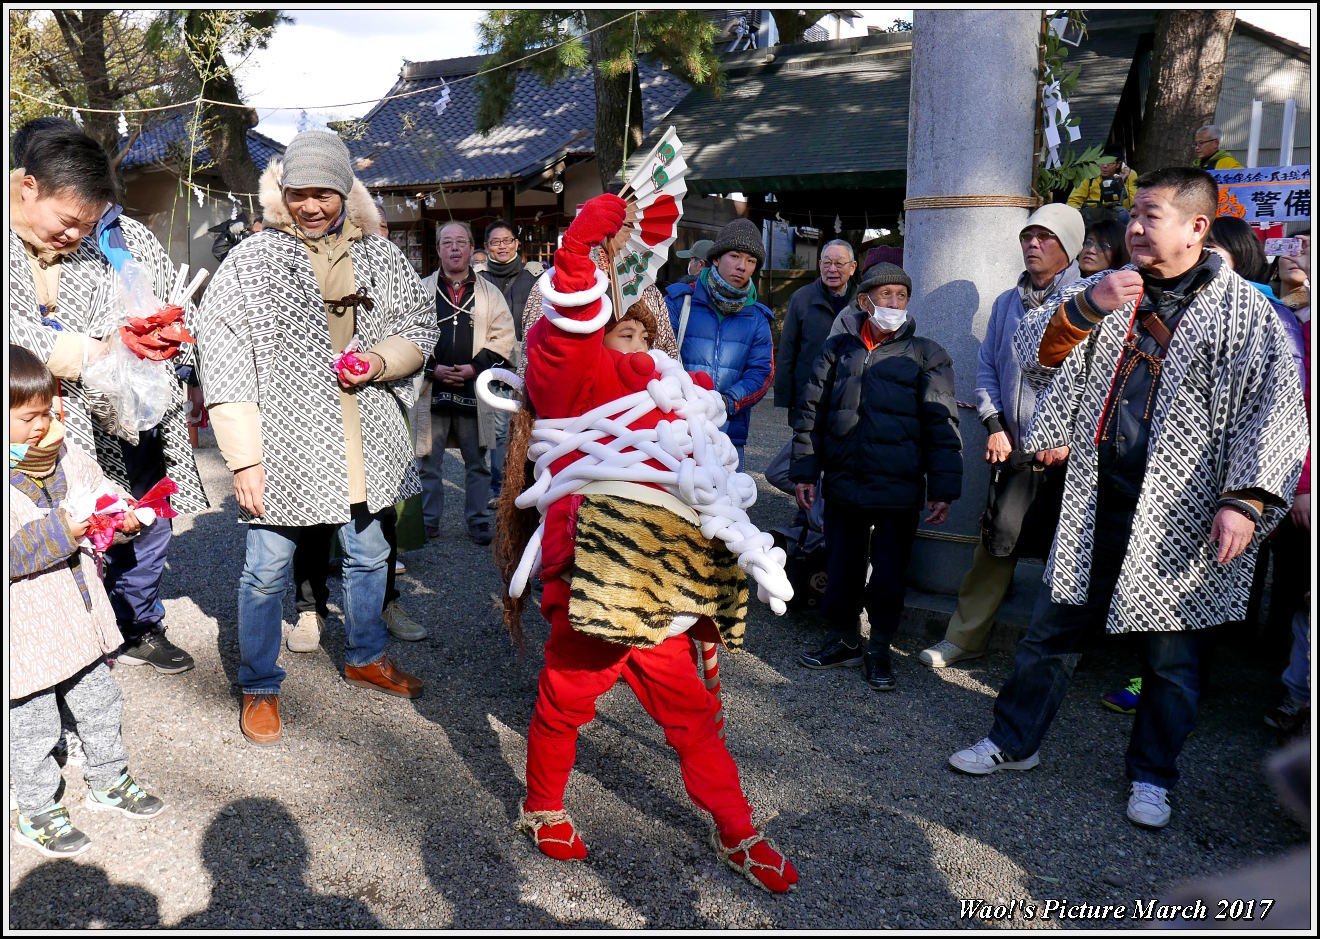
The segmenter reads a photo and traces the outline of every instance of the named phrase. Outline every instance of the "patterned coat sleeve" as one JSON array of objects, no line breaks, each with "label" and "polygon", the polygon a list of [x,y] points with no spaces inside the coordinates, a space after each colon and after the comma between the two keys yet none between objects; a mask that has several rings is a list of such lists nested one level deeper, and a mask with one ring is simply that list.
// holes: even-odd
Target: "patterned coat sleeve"
[{"label": "patterned coat sleeve", "polygon": [[1241,404],[1231,417],[1226,438],[1226,473],[1222,490],[1230,493],[1251,489],[1269,494],[1274,512],[1267,512],[1267,529],[1277,523],[1292,500],[1309,444],[1308,422],[1300,392],[1300,383],[1290,352],[1287,336],[1272,318],[1261,316],[1265,328],[1256,330],[1249,336],[1234,372],[1241,378],[1234,397]]},{"label": "patterned coat sleeve", "polygon": [[217,271],[197,313],[195,327],[199,365],[205,379],[203,387],[206,407],[229,402],[258,402],[258,387],[255,354],[248,324],[247,310],[235,260],[235,252],[231,252]]},{"label": "patterned coat sleeve", "polygon": [[54,510],[43,518],[20,525],[15,525],[11,517],[9,576],[10,581],[42,572],[63,563],[79,549],[67,525],[66,517],[62,511]]},{"label": "patterned coat sleeve", "polygon": [[[397,336],[415,344],[421,352],[424,362],[433,350],[438,340],[439,331],[435,324],[434,298],[427,293],[422,281],[400,250],[386,239],[375,239],[383,245],[372,244],[373,248],[385,250],[388,261],[384,264],[390,286],[386,294],[388,304],[385,332],[388,336]],[[405,409],[411,409],[417,401],[420,384],[415,373],[386,384]]]},{"label": "patterned coat sleeve", "polygon": [[6,290],[6,303],[11,342],[27,349],[35,354],[44,362],[49,359],[59,333],[53,329],[42,324],[32,284],[32,277],[21,238],[11,230],[8,239],[9,256],[8,260],[10,281]]}]

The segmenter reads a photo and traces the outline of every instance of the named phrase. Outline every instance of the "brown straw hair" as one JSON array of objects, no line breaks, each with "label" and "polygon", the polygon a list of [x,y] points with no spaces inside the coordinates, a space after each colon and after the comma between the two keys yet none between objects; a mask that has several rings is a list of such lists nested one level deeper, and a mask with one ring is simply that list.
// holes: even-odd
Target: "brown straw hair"
[{"label": "brown straw hair", "polygon": [[509,596],[509,587],[524,552],[539,522],[539,514],[535,508],[521,509],[514,502],[531,480],[527,455],[530,443],[535,414],[524,394],[521,407],[511,415],[502,486],[497,509],[497,533],[493,548],[494,556],[504,587],[502,601],[504,622],[520,654],[524,651],[524,635],[522,622],[526,593],[517,598]]}]

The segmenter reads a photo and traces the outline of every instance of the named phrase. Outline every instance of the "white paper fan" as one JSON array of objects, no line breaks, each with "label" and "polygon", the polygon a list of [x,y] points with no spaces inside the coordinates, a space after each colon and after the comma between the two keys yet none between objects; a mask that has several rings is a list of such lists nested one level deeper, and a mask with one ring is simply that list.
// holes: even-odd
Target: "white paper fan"
[{"label": "white paper fan", "polygon": [[671,126],[620,194],[629,204],[631,233],[626,245],[612,258],[619,302],[615,314],[620,316],[639,298],[647,287],[655,283],[659,271],[669,258],[669,250],[677,237],[686,185],[684,181],[688,166],[682,156],[682,144]]}]

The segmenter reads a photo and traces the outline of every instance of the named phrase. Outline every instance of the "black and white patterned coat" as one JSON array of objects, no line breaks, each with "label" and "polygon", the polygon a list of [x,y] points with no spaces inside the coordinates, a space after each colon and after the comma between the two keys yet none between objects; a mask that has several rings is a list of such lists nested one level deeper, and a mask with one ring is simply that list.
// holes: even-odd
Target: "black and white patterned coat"
[{"label": "black and white patterned coat", "polygon": [[[265,484],[262,525],[294,526],[346,522],[350,516],[346,450],[338,385],[330,364],[334,356],[324,300],[304,243],[285,231],[270,227],[235,246],[218,269],[200,307],[197,335],[207,406],[231,402],[255,402],[259,409]],[[407,259],[390,241],[372,233],[353,243],[350,249],[356,286],[373,298],[373,308],[357,307],[354,331],[364,350],[389,336],[403,336],[428,353],[437,343],[433,303]],[[387,383],[369,383],[355,391],[360,416],[368,507],[373,513],[421,491],[405,414],[416,398],[415,380],[411,377]],[[376,230],[376,209],[364,189],[349,200],[349,216],[366,231]],[[263,198],[268,218],[275,203]],[[263,197],[272,183],[263,177]],[[242,522],[255,520],[240,509]]]},{"label": "black and white patterned coat", "polygon": [[[124,315],[119,303],[119,277],[90,236],[61,261],[55,319],[69,331],[101,339],[113,335]],[[59,332],[43,324],[34,277],[22,238],[11,228],[9,232],[8,304],[10,341],[29,349],[44,361],[49,359]],[[181,382],[174,386],[174,400],[158,427],[167,474],[179,485],[179,492],[171,498],[172,507],[180,513],[195,513],[208,507],[190,442],[183,406],[186,398]],[[94,457],[108,478],[126,492],[129,488],[120,441],[96,425],[89,411],[87,395],[80,381],[61,380],[64,413],[63,420],[69,439]],[[165,298],[172,287],[175,273],[171,260],[153,234],[142,224],[121,215],[120,223],[131,255],[151,273],[155,296]],[[194,351],[187,344],[171,365],[192,363]],[[185,320],[191,330],[194,317],[189,307]]]},{"label": "black and white patterned coat", "polygon": [[[1176,329],[1162,367],[1153,406],[1147,466],[1130,539],[1106,624],[1110,633],[1194,630],[1243,618],[1258,550],[1265,535],[1280,521],[1292,499],[1308,445],[1307,420],[1287,339],[1278,317],[1259,290],[1224,266],[1192,301]],[[1041,366],[1038,353],[1047,325],[1061,302],[1098,281],[1102,273],[1072,284],[1023,319],[1014,337],[1014,349],[1027,380],[1044,390],[1024,445],[1029,451],[1071,446],[1061,517],[1044,578],[1056,603],[1083,604],[1087,595],[1093,551],[1098,480],[1097,432],[1135,304],[1111,314],[1054,369]],[[1234,561],[1220,566],[1211,536],[1217,501],[1225,492],[1258,489],[1270,497],[1250,548]]]}]

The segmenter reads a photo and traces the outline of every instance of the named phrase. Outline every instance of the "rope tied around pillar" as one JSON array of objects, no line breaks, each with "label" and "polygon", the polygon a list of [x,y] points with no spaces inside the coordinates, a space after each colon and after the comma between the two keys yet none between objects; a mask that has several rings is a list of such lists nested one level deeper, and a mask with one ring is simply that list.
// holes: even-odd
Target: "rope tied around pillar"
[{"label": "rope tied around pillar", "polygon": [[1042,201],[1034,196],[998,195],[945,195],[907,198],[903,203],[903,210],[988,207],[1012,207],[1033,210],[1041,205]]}]

